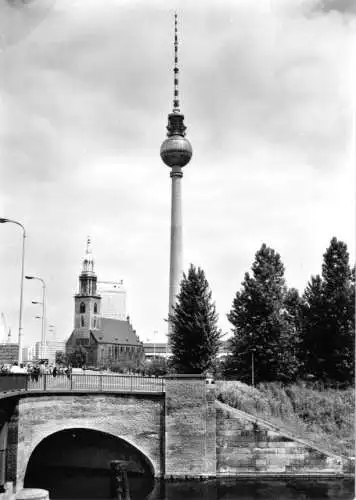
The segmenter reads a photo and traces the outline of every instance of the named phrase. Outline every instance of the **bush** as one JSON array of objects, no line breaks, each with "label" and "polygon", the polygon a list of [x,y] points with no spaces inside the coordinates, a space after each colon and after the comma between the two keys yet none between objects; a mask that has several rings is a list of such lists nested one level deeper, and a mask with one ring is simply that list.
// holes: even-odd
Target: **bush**
[{"label": "bush", "polygon": [[169,367],[168,363],[166,359],[162,357],[156,357],[150,360],[146,360],[145,365],[143,370],[145,375],[152,376],[162,376],[166,375],[169,371]]}]

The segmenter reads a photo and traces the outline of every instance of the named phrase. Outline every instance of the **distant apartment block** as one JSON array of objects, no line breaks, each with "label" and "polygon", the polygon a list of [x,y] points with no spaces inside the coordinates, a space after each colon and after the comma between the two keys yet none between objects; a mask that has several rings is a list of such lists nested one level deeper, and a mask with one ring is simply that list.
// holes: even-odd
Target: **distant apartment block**
[{"label": "distant apartment block", "polygon": [[24,364],[33,360],[35,351],[35,347],[33,346],[29,346],[22,348],[22,360]]},{"label": "distant apartment block", "polygon": [[117,282],[107,281],[98,281],[98,293],[101,297],[101,316],[105,318],[120,320],[126,320],[127,316],[127,294],[126,290],[124,286],[123,279]]},{"label": "distant apartment block", "polygon": [[158,343],[150,342],[145,342],[147,343],[143,343],[143,346],[145,354],[146,359],[154,358],[157,357],[161,357],[168,358],[171,354],[171,353],[167,344],[162,342]]},{"label": "distant apartment block", "polygon": [[[56,353],[59,352],[65,353],[65,341],[48,340],[45,345],[44,351],[42,354],[41,346],[41,342],[37,341],[33,347],[28,349],[32,349],[32,356],[31,360],[35,361],[39,361],[41,359],[47,359],[50,364],[54,364],[56,359]],[[30,361],[30,359],[27,360]],[[24,359],[25,362],[25,358]]]}]

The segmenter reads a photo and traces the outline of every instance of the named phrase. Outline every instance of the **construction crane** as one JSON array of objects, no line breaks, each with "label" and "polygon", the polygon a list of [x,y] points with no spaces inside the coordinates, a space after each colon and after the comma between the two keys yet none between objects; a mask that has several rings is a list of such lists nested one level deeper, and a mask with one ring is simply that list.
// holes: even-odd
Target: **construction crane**
[{"label": "construction crane", "polygon": [[3,334],[1,340],[4,342],[11,343],[11,328],[8,328],[8,327],[5,314],[2,311],[1,316],[1,321],[3,328]]}]

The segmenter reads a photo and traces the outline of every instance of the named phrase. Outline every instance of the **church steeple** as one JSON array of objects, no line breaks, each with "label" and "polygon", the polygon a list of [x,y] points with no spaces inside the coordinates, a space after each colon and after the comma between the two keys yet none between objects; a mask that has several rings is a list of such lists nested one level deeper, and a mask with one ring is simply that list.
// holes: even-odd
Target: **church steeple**
[{"label": "church steeple", "polygon": [[92,253],[90,236],[88,237],[85,255],[82,262],[82,270],[79,279],[79,291],[75,296],[75,314],[74,325],[75,327],[87,332],[91,329],[98,329],[100,326],[100,320],[101,298],[97,291],[97,277],[94,271],[94,261]]},{"label": "church steeple", "polygon": [[83,260],[82,273],[94,273],[94,262],[92,254],[91,243],[91,241],[90,236],[88,236],[85,256]]},{"label": "church steeple", "polygon": [[91,240],[88,235],[85,257],[84,255],[82,266],[82,271],[79,278],[79,294],[85,296],[97,296],[97,279],[96,275],[94,271],[94,263],[91,246]]}]

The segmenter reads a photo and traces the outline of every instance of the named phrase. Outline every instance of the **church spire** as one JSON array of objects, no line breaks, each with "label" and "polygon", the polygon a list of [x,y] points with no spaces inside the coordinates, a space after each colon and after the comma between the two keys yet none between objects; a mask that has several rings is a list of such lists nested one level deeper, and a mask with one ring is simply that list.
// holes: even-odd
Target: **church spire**
[{"label": "church spire", "polygon": [[91,243],[91,239],[89,235],[87,238],[86,252],[83,260],[82,273],[88,274],[89,273],[93,274],[94,272],[94,262],[92,252]]},{"label": "church spire", "polygon": [[89,235],[87,238],[87,241],[86,254],[90,254],[92,253],[91,246],[91,240]]},{"label": "church spire", "polygon": [[85,255],[82,262],[82,271],[79,277],[79,294],[89,296],[97,296],[97,279],[96,275],[94,271],[94,263],[91,246],[91,239],[88,235]]}]

